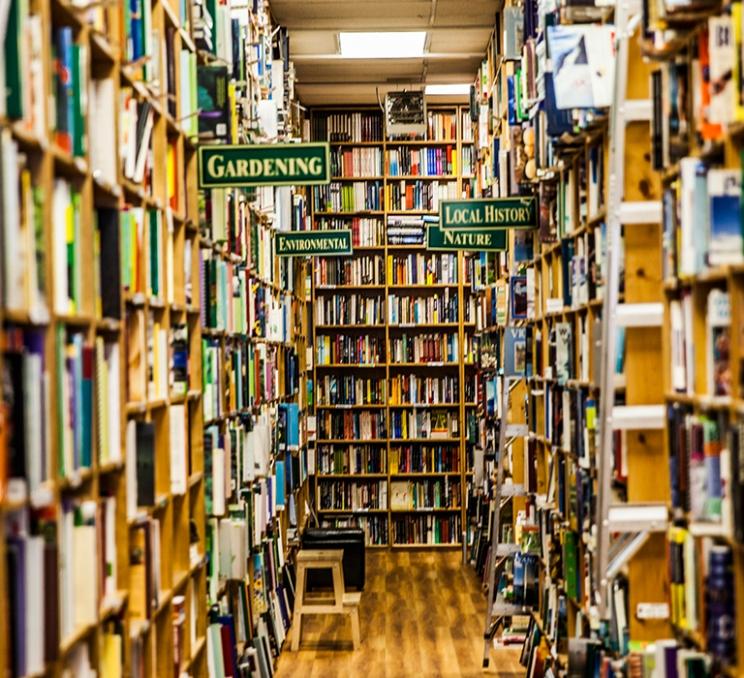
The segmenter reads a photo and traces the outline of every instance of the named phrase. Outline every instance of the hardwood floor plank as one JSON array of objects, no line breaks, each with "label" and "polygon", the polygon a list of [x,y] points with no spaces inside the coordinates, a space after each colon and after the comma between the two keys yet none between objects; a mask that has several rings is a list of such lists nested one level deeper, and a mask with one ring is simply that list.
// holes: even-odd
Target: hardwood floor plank
[{"label": "hardwood floor plank", "polygon": [[367,578],[360,609],[362,646],[355,653],[352,649],[349,617],[320,615],[305,618],[300,652],[292,653],[286,644],[279,660],[277,678],[403,678],[409,676],[420,678],[475,678],[486,675],[501,678],[524,678],[525,672],[518,662],[519,649],[492,651],[490,668],[485,671],[481,669],[483,624],[486,604],[479,580],[469,567],[462,566],[460,552],[368,551],[367,556]]}]

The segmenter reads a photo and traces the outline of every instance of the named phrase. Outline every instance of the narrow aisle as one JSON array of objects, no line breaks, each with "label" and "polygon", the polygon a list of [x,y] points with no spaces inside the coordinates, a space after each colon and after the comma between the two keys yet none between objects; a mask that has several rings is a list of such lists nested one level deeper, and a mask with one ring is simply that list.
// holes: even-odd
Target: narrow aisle
[{"label": "narrow aisle", "polygon": [[492,654],[491,670],[483,672],[481,668],[482,636],[485,602],[478,578],[471,569],[462,566],[459,552],[431,552],[367,551],[367,578],[361,606],[362,645],[358,651],[351,651],[351,634],[348,618],[334,615],[310,617],[304,624],[301,651],[284,651],[279,658],[277,678],[331,678],[335,677],[400,678],[408,676],[452,678],[488,675],[500,678],[522,678],[525,673],[518,661],[519,650],[503,650]]}]

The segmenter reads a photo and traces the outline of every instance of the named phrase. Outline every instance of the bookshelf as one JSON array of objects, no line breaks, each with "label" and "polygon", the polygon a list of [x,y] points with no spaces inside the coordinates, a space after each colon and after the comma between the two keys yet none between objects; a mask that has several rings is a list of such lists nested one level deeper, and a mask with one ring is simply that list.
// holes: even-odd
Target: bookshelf
[{"label": "bookshelf", "polygon": [[[723,637],[716,626],[740,615],[744,601],[744,556],[741,521],[741,414],[742,380],[741,363],[742,215],[739,191],[742,170],[741,137],[742,108],[734,88],[724,87],[720,92],[712,87],[723,57],[741,47],[741,6],[737,4],[728,15],[715,8],[694,15],[692,23],[657,43],[662,55],[651,74],[654,94],[653,138],[649,149],[663,192],[662,255],[658,273],[663,288],[664,328],[662,343],[665,369],[661,383],[666,412],[661,462],[668,468],[669,504],[674,523],[668,534],[666,559],[671,569],[670,594],[672,635],[683,644],[705,653],[723,675],[739,675],[744,669],[744,636],[738,626]],[[705,109],[686,92],[671,106],[664,101],[665,94],[698,75],[708,60],[712,78],[699,84],[700,96],[709,100],[710,108]],[[664,17],[653,15],[648,20],[649,39],[661,34],[658,28]],[[706,218],[698,225],[692,221],[691,206]],[[693,184],[701,191],[693,204],[689,198]],[[688,124],[673,128],[680,115],[687,116]],[[654,52],[649,41],[640,44],[644,53]]]},{"label": "bookshelf", "polygon": [[[531,614],[528,624],[508,615],[509,632],[525,637],[528,672],[539,666],[571,671],[581,659],[603,665],[613,658],[630,671],[647,651],[646,644],[673,636],[668,620],[637,615],[640,604],[670,604],[666,535],[652,535],[614,582],[608,635],[596,635],[594,600],[599,586],[594,569],[599,428],[601,318],[603,314],[609,143],[607,117],[601,110],[557,109],[545,75],[536,93],[534,88],[535,45],[545,48],[547,30],[534,23],[514,48],[514,27],[524,10],[508,3],[498,15],[492,39],[475,84],[479,115],[476,125],[476,194],[485,196],[534,195],[539,207],[538,227],[534,232],[510,231],[507,253],[480,255],[477,277],[479,296],[477,320],[480,343],[478,381],[479,413],[483,419],[478,437],[485,463],[476,469],[469,537],[469,560],[484,577],[489,558],[487,530],[493,511],[502,510],[502,542],[517,546],[506,558],[506,586],[499,585],[496,600],[525,609]],[[652,376],[666,361],[661,322],[628,322],[618,317],[619,351],[612,397],[618,413],[627,413],[625,430],[616,432],[613,459],[612,502],[668,503],[666,440],[661,420],[647,427],[639,422],[643,407],[663,401],[663,383]],[[659,225],[626,225],[623,235],[624,281],[619,300],[624,304],[642,304],[656,318],[662,303],[662,234]],[[650,161],[651,136],[648,123],[636,122],[627,127],[624,200],[661,200],[661,187]],[[515,434],[503,461],[507,483],[518,490],[501,508],[491,505],[500,417],[507,417],[511,425],[525,425],[524,432]],[[630,59],[627,99],[647,99],[650,95],[650,71],[634,39]],[[499,402],[504,375],[521,377],[510,395],[510,412]],[[570,6],[552,14],[548,23],[570,24]],[[526,75],[525,89],[509,100],[516,82]],[[528,584],[517,590],[517,579]]]},{"label": "bookshelf", "polygon": [[[0,149],[3,161],[3,298],[0,307],[4,371],[2,478],[0,512],[3,529],[0,577],[5,599],[0,626],[2,673],[41,675],[116,668],[128,675],[164,673],[180,663],[204,671],[205,591],[203,472],[199,378],[201,359],[198,291],[189,299],[186,279],[198,277],[183,251],[199,247],[196,193],[186,189],[196,184],[195,127],[189,116],[196,85],[178,65],[167,79],[159,68],[176,55],[186,64],[197,59],[186,8],[155,0],[148,8],[149,31],[169,39],[163,42],[160,67],[147,58],[154,48],[149,42],[135,55],[124,45],[134,29],[117,5],[80,9],[63,0],[47,3],[12,3],[3,72],[10,93],[0,104]],[[125,136],[125,123],[139,124],[139,135]],[[16,37],[29,46],[19,59]],[[55,105],[45,106],[48,91]]]},{"label": "bookshelf", "polygon": [[[438,200],[465,195],[470,191],[470,162],[467,177],[462,171],[463,149],[472,147],[469,124],[463,136],[466,109],[460,106],[427,107],[436,120],[448,115],[447,129],[429,130],[429,140],[386,140],[381,114],[376,109],[313,109],[307,127],[311,139],[331,141],[333,176],[331,185],[315,190],[312,221],[316,229],[353,228],[355,253],[350,259],[318,259],[313,278],[313,336],[317,423],[315,501],[322,523],[358,524],[367,530],[369,547],[454,547],[461,544],[465,489],[469,473],[466,415],[474,412],[474,398],[465,384],[472,378],[473,328],[468,257],[453,253],[427,253],[425,245],[390,236],[389,228],[438,214]],[[442,433],[431,432],[432,420],[443,422]]]},{"label": "bookshelf", "polygon": [[[266,5],[157,0],[137,4],[79,7],[62,0],[45,3],[12,2],[0,74],[10,89],[0,102],[0,209],[3,214],[0,316],[4,389],[0,417],[0,561],[0,584],[6,604],[0,612],[0,673],[11,675],[126,675],[207,674],[207,656],[217,662],[223,631],[239,626],[235,654],[223,647],[222,660],[228,664],[245,652],[272,662],[290,626],[285,588],[293,586],[283,559],[296,547],[307,495],[306,416],[313,399],[307,355],[309,272],[306,262],[277,262],[272,250],[275,231],[304,228],[306,196],[301,188],[199,192],[196,149],[200,140],[242,142],[298,138],[301,129],[285,30],[275,31]],[[215,86],[214,111],[197,104],[197,84],[209,93]],[[273,492],[271,515],[262,513],[269,486]],[[257,467],[252,451],[265,453]]]},{"label": "bookshelf", "polygon": [[[524,44],[512,43],[512,27],[523,20],[523,8],[507,4],[497,16],[494,32],[475,85],[478,104],[476,194],[486,196],[535,195],[539,203],[539,227],[528,241],[518,232],[511,233],[507,253],[479,257],[477,322],[480,339],[478,387],[482,468],[476,462],[469,558],[481,573],[490,555],[486,539],[495,471],[496,420],[506,415],[498,398],[505,372],[524,376],[510,396],[509,422],[527,423],[527,435],[516,437],[504,462],[508,482],[526,488],[526,497],[511,497],[502,513],[503,542],[516,542],[519,555],[508,568],[502,599],[531,615],[527,623],[509,616],[509,634],[524,637],[528,676],[550,667],[571,673],[615,668],[646,677],[656,661],[656,672],[697,671],[702,675],[738,675],[742,673],[740,629],[722,637],[718,629],[735,618],[742,606],[741,541],[736,516],[740,511],[737,361],[740,319],[741,230],[739,129],[742,112],[731,90],[721,92],[701,77],[741,46],[739,5],[719,17],[715,8],[656,17],[656,4],[631,42],[627,100],[652,100],[653,120],[629,124],[626,137],[624,201],[658,201],[662,206],[663,223],[624,226],[621,309],[635,308],[633,317],[617,314],[619,352],[612,394],[616,426],[612,464],[612,502],[661,504],[669,531],[653,534],[620,572],[612,587],[608,633],[597,634],[592,603],[599,585],[593,567],[599,443],[599,341],[604,301],[609,130],[602,110],[558,109],[551,76],[534,67],[547,41],[544,23],[525,20]],[[570,2],[546,22],[586,31],[582,21],[602,21],[602,10],[578,19]],[[506,327],[507,307],[518,299],[524,307],[522,318]],[[520,598],[515,590],[518,576],[529,594]],[[717,44],[713,36],[729,36],[731,43]],[[725,212],[715,212],[727,198],[731,197]]]}]

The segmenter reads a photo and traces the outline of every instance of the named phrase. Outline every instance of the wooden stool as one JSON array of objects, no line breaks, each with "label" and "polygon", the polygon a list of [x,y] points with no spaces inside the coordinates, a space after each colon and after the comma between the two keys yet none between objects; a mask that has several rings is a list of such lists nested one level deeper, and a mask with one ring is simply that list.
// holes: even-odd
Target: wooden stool
[{"label": "wooden stool", "polygon": [[[359,608],[362,592],[345,592],[342,570],[343,550],[301,550],[296,557],[297,579],[291,650],[298,651],[300,642],[302,625],[302,616],[308,614],[348,614],[351,618],[351,625],[353,648],[358,649],[360,642]],[[331,569],[333,588],[333,593],[309,594],[305,591],[307,570]]]}]

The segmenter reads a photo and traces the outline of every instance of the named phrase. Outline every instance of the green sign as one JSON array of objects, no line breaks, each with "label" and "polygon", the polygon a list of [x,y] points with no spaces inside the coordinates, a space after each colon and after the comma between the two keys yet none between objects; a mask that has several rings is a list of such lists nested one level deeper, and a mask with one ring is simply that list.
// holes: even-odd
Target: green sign
[{"label": "green sign", "polygon": [[276,255],[282,257],[305,256],[343,256],[352,254],[352,232],[349,228],[342,230],[286,232],[278,232],[274,235]]},{"label": "green sign", "polygon": [[279,186],[286,185],[315,185],[330,183],[330,152],[328,143],[305,143],[301,144],[224,145],[203,145],[198,148],[199,168],[199,188],[216,188],[247,187],[265,185]]},{"label": "green sign", "polygon": [[537,209],[535,197],[512,197],[508,198],[475,199],[469,200],[446,200],[440,202],[440,224],[442,228],[510,228],[531,229],[537,227]]},{"label": "green sign", "polygon": [[503,229],[442,229],[438,226],[429,224],[427,231],[427,250],[456,250],[479,251],[502,251],[507,249],[507,231]]}]

